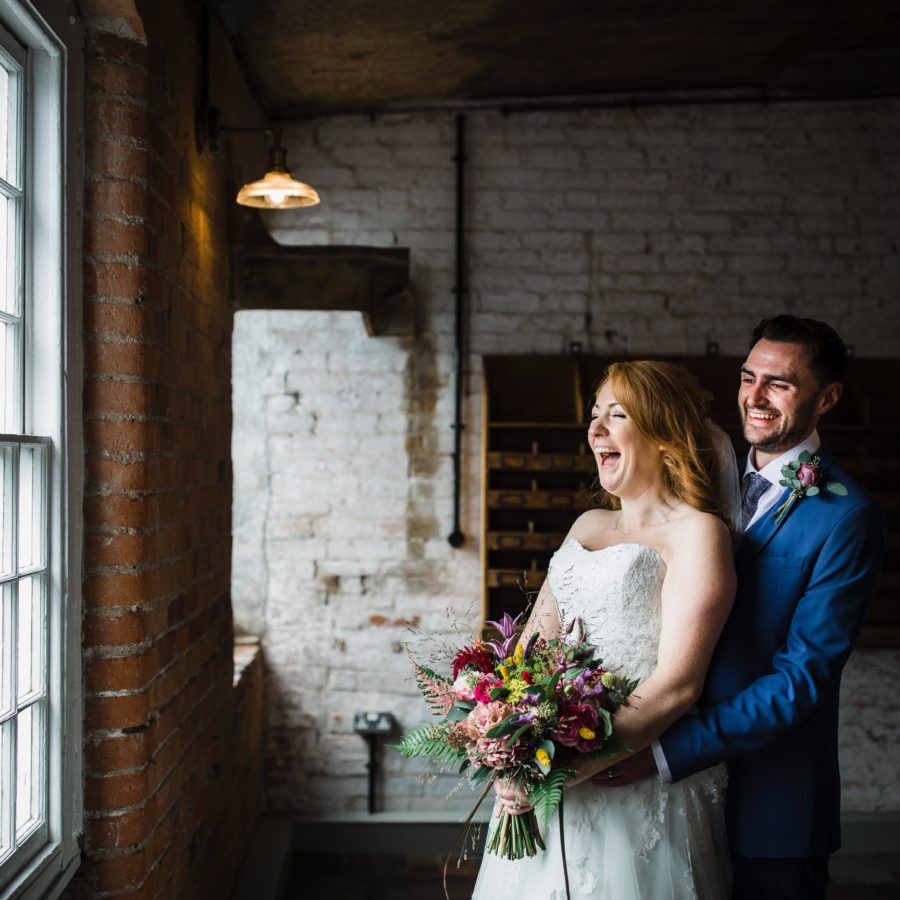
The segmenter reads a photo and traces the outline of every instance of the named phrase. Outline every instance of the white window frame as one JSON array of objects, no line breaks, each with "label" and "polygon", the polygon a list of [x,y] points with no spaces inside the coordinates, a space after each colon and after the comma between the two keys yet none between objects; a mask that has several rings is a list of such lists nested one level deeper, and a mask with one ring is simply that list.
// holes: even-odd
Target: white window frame
[{"label": "white window frame", "polygon": [[[26,52],[24,104],[24,286],[23,296],[24,344],[22,433],[49,437],[47,480],[48,557],[47,590],[47,763],[49,771],[46,822],[38,841],[29,840],[0,869],[0,900],[50,900],[60,894],[81,862],[78,839],[83,825],[81,645],[81,581],[83,472],[81,318],[81,219],[83,172],[81,139],[83,62],[82,31],[71,4],[50,0],[0,0],[0,25]],[[50,358],[60,361],[58,367],[37,364]]]}]

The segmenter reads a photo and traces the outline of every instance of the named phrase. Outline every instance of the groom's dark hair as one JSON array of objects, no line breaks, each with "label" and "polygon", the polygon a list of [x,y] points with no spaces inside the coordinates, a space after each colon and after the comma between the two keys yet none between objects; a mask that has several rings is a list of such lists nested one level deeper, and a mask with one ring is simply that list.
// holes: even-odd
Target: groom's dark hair
[{"label": "groom's dark hair", "polygon": [[827,323],[809,318],[800,318],[787,314],[784,314],[762,320],[753,330],[749,344],[750,350],[759,341],[763,339],[771,341],[803,344],[811,351],[811,368],[821,386],[842,381],[847,366],[848,354],[846,346],[835,330]]}]

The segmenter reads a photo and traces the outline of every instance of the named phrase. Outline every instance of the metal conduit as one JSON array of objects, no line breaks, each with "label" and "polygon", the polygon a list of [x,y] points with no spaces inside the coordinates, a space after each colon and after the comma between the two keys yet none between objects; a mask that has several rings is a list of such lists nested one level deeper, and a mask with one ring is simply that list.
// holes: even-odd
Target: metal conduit
[{"label": "metal conduit", "polygon": [[453,475],[454,482],[453,498],[453,530],[448,536],[449,544],[456,548],[463,546],[465,539],[460,520],[461,486],[461,452],[463,423],[462,418],[464,330],[465,298],[467,291],[465,280],[465,235],[464,231],[465,155],[465,114],[459,114],[455,117],[456,129],[456,152],[453,158],[456,164],[455,270],[456,276],[453,291],[455,295],[455,409],[453,426],[454,432]]}]

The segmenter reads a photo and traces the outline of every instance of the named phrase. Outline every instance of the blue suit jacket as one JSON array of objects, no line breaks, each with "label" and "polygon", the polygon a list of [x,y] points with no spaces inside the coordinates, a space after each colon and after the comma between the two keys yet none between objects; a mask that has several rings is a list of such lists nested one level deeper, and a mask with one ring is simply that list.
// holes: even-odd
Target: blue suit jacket
[{"label": "blue suit jacket", "polygon": [[[786,858],[826,855],[840,847],[840,782],[837,745],[840,674],[864,622],[881,567],[885,538],[885,521],[882,511],[836,464],[824,447],[818,454],[830,480],[844,484],[850,493],[844,498],[822,489],[817,496],[799,498],[777,527],[774,511],[766,513],[744,535],[736,551],[737,591],[734,607],[711,662],[698,715],[684,716],[659,739],[674,780],[724,760],[730,760],[727,817],[732,852],[741,856]],[[789,496],[786,488],[778,505]]]}]

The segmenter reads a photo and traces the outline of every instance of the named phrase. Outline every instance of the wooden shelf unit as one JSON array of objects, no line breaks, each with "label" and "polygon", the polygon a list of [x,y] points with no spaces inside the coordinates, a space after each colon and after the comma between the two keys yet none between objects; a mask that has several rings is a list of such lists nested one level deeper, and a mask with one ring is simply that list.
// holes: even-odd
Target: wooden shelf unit
[{"label": "wooden shelf unit", "polygon": [[[482,445],[482,620],[522,611],[541,586],[550,558],[580,512],[594,505],[595,465],[585,437],[593,392],[612,356],[489,356],[484,358]],[[822,438],[852,476],[880,502],[888,518],[889,536],[884,569],[861,642],[864,646],[900,646],[900,404],[894,386],[899,364],[893,360],[853,360],[840,405],[819,424]],[[710,415],[733,439],[739,458],[745,451],[736,403],[741,359],[733,357],[665,357],[688,367],[711,393]]]}]

